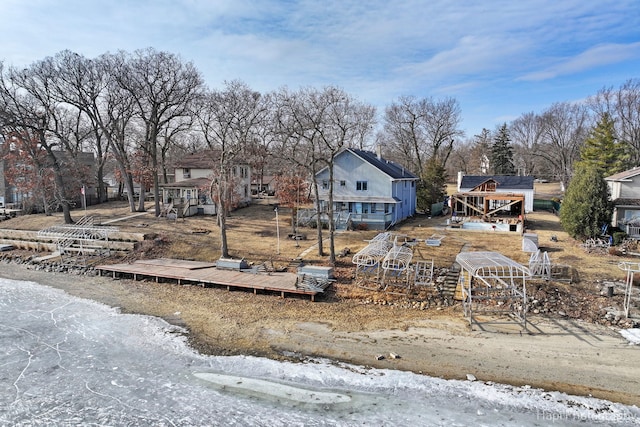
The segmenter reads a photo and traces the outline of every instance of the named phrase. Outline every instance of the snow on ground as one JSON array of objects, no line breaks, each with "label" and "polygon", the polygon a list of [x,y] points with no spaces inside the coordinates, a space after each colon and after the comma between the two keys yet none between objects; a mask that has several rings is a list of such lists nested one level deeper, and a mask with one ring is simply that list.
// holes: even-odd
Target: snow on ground
[{"label": "snow on ground", "polygon": [[640,328],[636,328],[632,329],[624,329],[620,330],[621,335],[626,339],[632,344],[640,345]]},{"label": "snow on ground", "polygon": [[31,283],[0,279],[0,378],[8,387],[0,387],[0,425],[48,425],[71,424],[186,426],[191,425],[287,426],[292,425],[318,426],[393,425],[435,426],[498,425],[640,425],[640,408],[587,397],[571,396],[563,393],[475,381],[449,381],[401,371],[368,369],[321,360],[299,363],[283,362],[247,356],[213,357],[196,354],[186,344],[185,331],[154,317],[121,314],[115,309],[90,301],[72,297],[59,290]]}]

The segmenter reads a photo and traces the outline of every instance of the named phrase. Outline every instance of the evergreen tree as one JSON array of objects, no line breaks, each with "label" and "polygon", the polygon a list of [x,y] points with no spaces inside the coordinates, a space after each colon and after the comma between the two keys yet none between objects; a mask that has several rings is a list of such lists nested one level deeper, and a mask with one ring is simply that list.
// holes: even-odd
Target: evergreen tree
[{"label": "evergreen tree", "polygon": [[441,162],[434,158],[431,158],[424,167],[423,174],[420,178],[417,189],[417,203],[419,208],[426,211],[431,209],[431,205],[443,201],[446,193],[446,169],[442,166]]},{"label": "evergreen tree", "polygon": [[600,119],[597,123],[591,130],[580,152],[580,162],[586,165],[593,166],[600,170],[605,178],[606,177],[625,170],[628,166],[629,156],[625,148],[625,144],[619,141],[616,135],[614,122],[609,113],[606,112],[601,115]]},{"label": "evergreen tree", "polygon": [[515,168],[513,160],[513,153],[508,129],[505,122],[498,130],[493,142],[491,149],[491,164],[495,175],[515,175]]},{"label": "evergreen tree", "polygon": [[594,166],[584,163],[578,163],[573,177],[567,189],[560,211],[560,219],[564,230],[573,238],[582,239],[600,236],[603,224],[610,224],[612,213],[612,206],[609,200],[609,190],[601,170]]}]

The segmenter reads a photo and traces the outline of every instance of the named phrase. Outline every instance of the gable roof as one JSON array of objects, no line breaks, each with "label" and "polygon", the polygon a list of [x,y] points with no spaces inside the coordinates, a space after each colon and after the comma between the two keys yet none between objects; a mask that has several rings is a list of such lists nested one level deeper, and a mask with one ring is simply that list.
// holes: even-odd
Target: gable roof
[{"label": "gable roof", "polygon": [[627,180],[635,176],[640,175],[640,167],[634,167],[634,168],[621,172],[618,173],[605,178],[605,180],[610,181],[620,181]]},{"label": "gable roof", "polygon": [[496,181],[498,188],[502,190],[506,189],[513,190],[522,190],[526,189],[529,190],[534,188],[534,178],[531,176],[519,176],[503,175],[481,176],[463,175],[460,185],[460,189],[472,189],[490,180]]},{"label": "gable roof", "polygon": [[186,155],[179,160],[175,162],[174,166],[177,168],[204,169],[212,169],[217,161],[219,160],[219,151],[209,150],[204,150],[198,152],[190,153]]},{"label": "gable roof", "polygon": [[418,177],[405,168],[391,161],[378,157],[376,153],[368,151],[349,148],[344,151],[346,152],[350,152],[378,169],[389,176],[393,179],[398,179],[417,180]]}]

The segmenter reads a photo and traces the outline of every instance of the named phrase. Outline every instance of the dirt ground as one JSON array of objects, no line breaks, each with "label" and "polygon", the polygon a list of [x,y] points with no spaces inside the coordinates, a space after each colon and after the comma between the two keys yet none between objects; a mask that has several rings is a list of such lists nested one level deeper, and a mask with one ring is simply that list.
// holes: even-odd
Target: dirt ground
[{"label": "dirt ground", "polygon": [[[277,295],[161,283],[44,272],[32,264],[0,263],[0,276],[38,282],[63,289],[69,293],[120,308],[122,312],[154,315],[186,328],[192,346],[203,353],[221,355],[242,354],[299,360],[316,357],[372,367],[407,370],[439,377],[464,379],[470,373],[480,380],[531,386],[640,405],[640,391],[638,387],[640,346],[630,346],[616,330],[623,325],[611,323],[603,314],[608,306],[621,304],[620,294],[612,299],[602,295],[604,282],[624,280],[624,274],[616,265],[626,257],[607,254],[588,254],[562,231],[556,216],[549,213],[536,213],[528,216],[528,232],[537,233],[542,249],[548,251],[553,261],[569,265],[577,273],[574,283],[539,284],[532,292],[538,302],[537,313],[529,312],[529,328],[524,331],[515,323],[498,324],[484,323],[471,329],[462,314],[460,304],[435,301],[425,307],[420,296],[399,296],[363,290],[352,285],[353,270],[350,255],[340,259],[336,269],[340,279],[333,290],[317,302],[295,297],[282,298]],[[327,262],[313,247],[314,241],[290,241],[284,238],[287,226],[282,225],[280,242],[275,242],[273,206],[266,201],[233,213],[229,221],[232,253],[257,261],[268,259],[283,265],[302,254],[307,262]],[[112,225],[153,235],[164,235],[163,243],[143,247],[136,256],[153,257],[162,256],[212,261],[218,255],[216,231],[214,220],[203,218],[169,221],[148,214],[120,220]],[[438,267],[449,268],[459,250],[496,250],[524,264],[530,255],[521,251],[521,237],[495,233],[452,232],[443,228],[444,218],[415,217],[393,231],[423,239],[435,233],[446,235],[440,248],[421,246],[417,256],[433,260]],[[349,248],[352,254],[364,246],[376,232],[344,232],[336,237],[337,250]],[[128,218],[126,207],[102,211],[103,218]],[[28,228],[29,220],[18,218],[1,223],[2,228]],[[45,218],[32,229],[38,229],[46,222],[59,223],[60,218]],[[304,230],[312,240],[314,230]],[[287,217],[282,211],[279,220]]]}]

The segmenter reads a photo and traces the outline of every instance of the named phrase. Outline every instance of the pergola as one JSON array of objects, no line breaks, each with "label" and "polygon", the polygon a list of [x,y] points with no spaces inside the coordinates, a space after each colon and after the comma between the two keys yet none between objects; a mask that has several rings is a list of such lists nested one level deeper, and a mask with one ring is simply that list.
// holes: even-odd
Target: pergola
[{"label": "pergola", "polygon": [[[481,314],[505,314],[513,316],[526,330],[526,313],[527,307],[526,284],[526,278],[530,276],[528,268],[497,252],[462,252],[457,255],[456,261],[461,267],[461,272],[459,278],[459,284],[462,293],[464,314],[468,318],[471,328],[474,323],[480,323],[475,316]],[[502,323],[497,320],[490,323]]]}]

